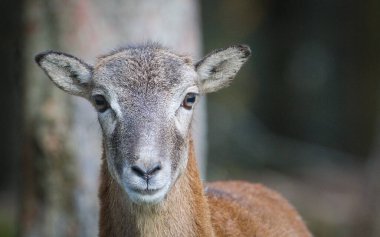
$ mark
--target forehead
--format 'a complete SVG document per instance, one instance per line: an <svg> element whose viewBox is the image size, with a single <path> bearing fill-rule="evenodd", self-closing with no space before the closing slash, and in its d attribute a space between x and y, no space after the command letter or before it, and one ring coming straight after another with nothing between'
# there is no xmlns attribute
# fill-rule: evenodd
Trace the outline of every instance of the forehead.
<svg viewBox="0 0 380 237"><path fill-rule="evenodd" d="M175 54L166 49L156 46L149 45L147 46L124 48L99 58L96 64L94 72L94 80L95 86L111 87L115 90L121 90L124 92L132 92L136 95L146 94L154 94L158 92L166 92L170 93L182 87L187 87L196 85L197 81L197 77L193 66L189 58Z"/></svg>

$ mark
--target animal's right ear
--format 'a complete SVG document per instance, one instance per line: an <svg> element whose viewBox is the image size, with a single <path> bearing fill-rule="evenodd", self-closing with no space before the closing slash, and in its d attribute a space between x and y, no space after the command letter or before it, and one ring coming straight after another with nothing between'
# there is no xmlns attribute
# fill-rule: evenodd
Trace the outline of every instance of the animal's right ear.
<svg viewBox="0 0 380 237"><path fill-rule="evenodd" d="M88 94L93 70L92 67L73 56L64 53L51 51L47 51L39 54L34 58L38 64L55 84L57 86L68 93L75 95L82 96L86 97Z"/></svg>

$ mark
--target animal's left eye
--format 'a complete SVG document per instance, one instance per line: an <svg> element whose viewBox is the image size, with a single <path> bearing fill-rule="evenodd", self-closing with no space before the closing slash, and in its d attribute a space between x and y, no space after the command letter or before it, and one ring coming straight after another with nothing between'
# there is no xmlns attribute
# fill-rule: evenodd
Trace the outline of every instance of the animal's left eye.
<svg viewBox="0 0 380 237"><path fill-rule="evenodd" d="M91 98L93 99L96 110L101 113L105 112L109 107L109 105L107 101L104 96L100 95L95 95Z"/></svg>
<svg viewBox="0 0 380 237"><path fill-rule="evenodd" d="M192 109L192 108L196 101L197 94L195 93L187 93L181 105L183 107L188 110Z"/></svg>

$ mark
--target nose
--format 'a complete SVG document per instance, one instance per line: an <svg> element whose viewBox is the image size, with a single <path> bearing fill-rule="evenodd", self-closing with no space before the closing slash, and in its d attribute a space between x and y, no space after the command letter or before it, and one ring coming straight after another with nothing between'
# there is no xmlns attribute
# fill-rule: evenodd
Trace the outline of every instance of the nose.
<svg viewBox="0 0 380 237"><path fill-rule="evenodd" d="M151 164L153 165L147 167L143 167L138 165L133 165L131 168L133 173L142 178L146 180L148 180L158 173L158 171L162 169L161 165L158 163L154 164Z"/></svg>

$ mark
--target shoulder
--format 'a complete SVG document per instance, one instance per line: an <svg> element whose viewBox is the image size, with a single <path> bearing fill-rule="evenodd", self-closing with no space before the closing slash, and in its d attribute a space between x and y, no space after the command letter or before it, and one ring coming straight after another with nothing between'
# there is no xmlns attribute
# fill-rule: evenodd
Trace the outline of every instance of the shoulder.
<svg viewBox="0 0 380 237"><path fill-rule="evenodd" d="M284 201L288 202L277 192L272 190L261 184L255 183L251 183L244 181L228 181L224 182L218 181L219 182L214 182L206 184L205 192L208 197L223 198L227 198L239 200L244 199L248 199L253 201L262 199L266 199L280 202Z"/></svg>
<svg viewBox="0 0 380 237"><path fill-rule="evenodd" d="M223 227L223 223L229 218L233 218L240 221L239 225L244 225L244 228L248 228L257 233L273 233L267 236L275 236L280 233L288 233L284 235L282 234L276 236L310 236L301 218L291 204L277 192L268 188L263 185L250 183L243 181L229 181L227 182L215 182L207 184L205 192L210 206L211 214L214 223Z"/></svg>
<svg viewBox="0 0 380 237"><path fill-rule="evenodd" d="M286 212L295 213L294 209L286 199L284 198L277 192L268 188L261 184L256 184L243 181L229 181L225 182L217 182L207 183L205 192L210 202L218 202L227 203L228 205L232 205L241 207L245 209L251 210L254 212L258 212L261 210L265 212L272 210L282 211Z"/></svg>

